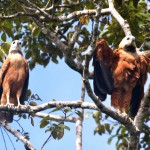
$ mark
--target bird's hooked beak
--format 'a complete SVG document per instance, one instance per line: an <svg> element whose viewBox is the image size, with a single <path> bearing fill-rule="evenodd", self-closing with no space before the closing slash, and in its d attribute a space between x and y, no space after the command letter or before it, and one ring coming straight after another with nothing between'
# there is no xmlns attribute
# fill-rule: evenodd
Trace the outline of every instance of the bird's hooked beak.
<svg viewBox="0 0 150 150"><path fill-rule="evenodd" d="M21 51L21 42L18 40L14 40L11 45L9 51L10 52L14 51L15 50Z"/></svg>
<svg viewBox="0 0 150 150"><path fill-rule="evenodd" d="M130 52L135 52L136 50L135 37L130 35L129 35L124 38L123 39L120 43L119 46L119 48L123 48L125 51Z"/></svg>
<svg viewBox="0 0 150 150"><path fill-rule="evenodd" d="M22 44L21 43L20 41L17 41L17 44L18 46Z"/></svg>

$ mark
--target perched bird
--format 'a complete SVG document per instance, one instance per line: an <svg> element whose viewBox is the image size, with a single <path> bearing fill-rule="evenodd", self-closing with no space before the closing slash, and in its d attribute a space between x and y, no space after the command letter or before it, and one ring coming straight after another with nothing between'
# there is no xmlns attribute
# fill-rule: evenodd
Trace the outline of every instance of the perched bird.
<svg viewBox="0 0 150 150"><path fill-rule="evenodd" d="M29 75L28 64L26 60L23 56L21 49L21 42L17 40L16 40L14 41L13 41L10 47L8 57L4 62L2 65L1 71L0 74L0 99L1 97L0 104L2 105L6 105L10 107L13 106L21 106L21 104L24 104L25 97L28 86ZM1 121L4 120L9 123L11 123L13 120L13 113L11 112L2 111L1 113L0 111L0 119Z"/></svg>
<svg viewBox="0 0 150 150"><path fill-rule="evenodd" d="M109 48L105 40L103 39L99 40L96 45L96 50L93 57L94 75L94 91L101 101L105 100L108 94L112 95L111 96L111 105L118 109L122 112L123 112L124 114L130 105L130 115L131 117L135 117L137 113L140 106L141 101L144 95L144 85L146 81L147 77L148 66L150 62L150 60L143 55L139 55L135 44L135 37L128 35L123 39L119 45L118 49L113 50Z"/></svg>

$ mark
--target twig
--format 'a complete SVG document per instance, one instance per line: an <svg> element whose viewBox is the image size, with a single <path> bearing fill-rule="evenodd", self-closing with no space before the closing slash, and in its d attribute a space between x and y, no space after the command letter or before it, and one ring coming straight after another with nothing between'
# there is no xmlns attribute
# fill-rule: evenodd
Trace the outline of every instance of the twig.
<svg viewBox="0 0 150 150"><path fill-rule="evenodd" d="M15 150L16 150L16 149L10 137L5 128L3 128L9 139L14 149Z"/></svg>
<svg viewBox="0 0 150 150"><path fill-rule="evenodd" d="M8 123L4 122L0 122L0 126L1 124L5 129L11 133L21 141L23 142L25 146L29 148L31 150L35 150L35 149L31 143L22 135L18 132L9 126Z"/></svg>
<svg viewBox="0 0 150 150"><path fill-rule="evenodd" d="M43 117L49 116L50 120L57 121L58 122L62 121L75 123L76 122L76 118L74 117L70 117L64 118L66 117L56 115L48 114L40 112L38 112L33 115L41 118L45 118Z"/></svg>
<svg viewBox="0 0 150 150"><path fill-rule="evenodd" d="M2 129L2 127L0 127L1 132L3 139L5 147L6 150L7 150L7 146L6 142Z"/></svg>
<svg viewBox="0 0 150 150"><path fill-rule="evenodd" d="M42 17L41 15L40 19L39 17L40 12L38 10L37 12L33 14L33 13L17 12L17 13L6 16L0 16L0 19L10 19L21 16L28 16L38 18L41 20L39 21L43 22L58 21L58 22L61 21L61 22L70 20L74 18L77 18L83 15L94 15L96 14L96 10L94 9L92 10L88 10L76 11L65 16L56 16L47 14L47 15ZM101 14L111 13L109 12L111 11L107 8L108 9L102 9Z"/></svg>

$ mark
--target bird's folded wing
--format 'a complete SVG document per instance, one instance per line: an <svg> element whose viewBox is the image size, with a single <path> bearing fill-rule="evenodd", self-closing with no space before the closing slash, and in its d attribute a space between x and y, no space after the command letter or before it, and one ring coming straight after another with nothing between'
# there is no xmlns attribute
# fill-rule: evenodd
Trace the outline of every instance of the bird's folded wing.
<svg viewBox="0 0 150 150"><path fill-rule="evenodd" d="M29 73L28 64L26 60L24 59L26 66L25 67L26 77L25 81L22 92L20 99L20 103L23 104L24 104L25 99L27 90L28 88L29 77Z"/></svg>
<svg viewBox="0 0 150 150"><path fill-rule="evenodd" d="M93 58L94 74L94 83L93 81L94 87L94 91L95 93L102 101L106 99L107 94L111 94L113 86L113 81L110 68L111 68L110 64L111 64L113 53L111 49L109 48L104 40L101 40L97 42L97 47Z"/></svg>

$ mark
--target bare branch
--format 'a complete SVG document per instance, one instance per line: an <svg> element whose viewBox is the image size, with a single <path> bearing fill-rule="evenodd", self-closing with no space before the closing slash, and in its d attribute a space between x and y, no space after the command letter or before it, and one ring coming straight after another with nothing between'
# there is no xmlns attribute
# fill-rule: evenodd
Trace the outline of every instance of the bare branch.
<svg viewBox="0 0 150 150"><path fill-rule="evenodd" d="M35 113L41 111L46 110L50 108L61 107L65 107L78 108L89 109L94 110L98 110L97 106L93 103L86 102L82 103L81 101L52 101L36 106L27 106L23 105L25 106L20 108L16 107L12 107L4 106L0 105L0 111L18 112L27 113Z"/></svg>
<svg viewBox="0 0 150 150"><path fill-rule="evenodd" d="M0 126L1 124L5 129L11 133L21 141L23 142L26 147L28 147L28 149L32 150L36 150L35 149L31 143L25 138L26 137L22 135L18 132L10 127L9 124L8 124L5 122L0 122Z"/></svg>
<svg viewBox="0 0 150 150"><path fill-rule="evenodd" d="M105 2L101 1L100 1L98 6L96 10L96 14L94 20L94 28L91 42L91 46L92 50L91 48L88 52L88 54L91 60L94 51L95 51L96 46L96 42L98 38L99 34L98 30L99 31L98 29L99 25L99 19L102 11L103 3Z"/></svg>
<svg viewBox="0 0 150 150"><path fill-rule="evenodd" d="M75 123L76 122L76 118L74 117L67 117L67 118L63 116L54 115L50 114L42 113L43 112L38 112L33 115L41 118L45 118L43 117L49 116L50 119L49 120L57 121L58 122L62 121Z"/></svg>
<svg viewBox="0 0 150 150"><path fill-rule="evenodd" d="M146 94L145 94L144 98L141 103L141 105L136 117L135 116L134 122L137 127L142 131L144 128L145 130L144 124L144 120L145 116L148 116L149 110L148 112L150 105L149 101L150 99L150 85L149 87Z"/></svg>
<svg viewBox="0 0 150 150"><path fill-rule="evenodd" d="M81 116L77 118L76 123L76 150L82 150L82 133L83 129L82 131L83 123L83 121L84 109L81 108L80 110ZM81 97L80 101L83 103L85 98L85 86L83 82L82 82Z"/></svg>
<svg viewBox="0 0 150 150"><path fill-rule="evenodd" d="M37 15L29 13L21 12L17 12L17 13L7 16L0 16L0 19L11 19L21 16L29 16L36 17Z"/></svg>
<svg viewBox="0 0 150 150"><path fill-rule="evenodd" d="M27 16L39 18L41 22L45 22L56 21L67 21L72 19L77 18L83 15L94 15L96 14L96 10L94 9L92 10L88 10L76 11L66 16L56 16L47 14L39 17L40 12L38 10L36 13L32 13L18 12L14 14L6 16L0 16L0 19L12 19L16 17L23 16ZM102 9L101 14L103 14L110 13L109 9Z"/></svg>
<svg viewBox="0 0 150 150"><path fill-rule="evenodd" d="M112 15L118 22L121 26L126 36L127 35L131 35L131 31L128 23L126 19L125 21L122 17L117 11L114 7L113 0L108 0L109 8L110 12Z"/></svg>
<svg viewBox="0 0 150 150"><path fill-rule="evenodd" d="M70 47L74 48L73 47L76 41L81 30L82 25L79 21L77 25L75 28L74 34L73 35L71 39L70 40L69 45L72 45Z"/></svg>
<svg viewBox="0 0 150 150"><path fill-rule="evenodd" d="M139 150L139 140L140 132L136 132L134 133L130 132L130 137L128 145L128 150Z"/></svg>

